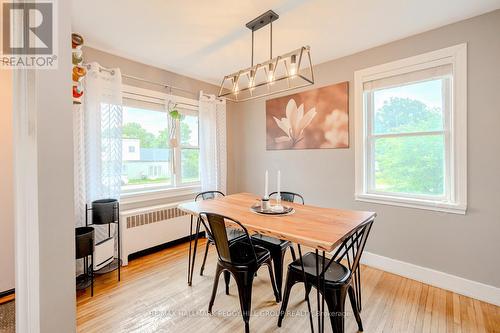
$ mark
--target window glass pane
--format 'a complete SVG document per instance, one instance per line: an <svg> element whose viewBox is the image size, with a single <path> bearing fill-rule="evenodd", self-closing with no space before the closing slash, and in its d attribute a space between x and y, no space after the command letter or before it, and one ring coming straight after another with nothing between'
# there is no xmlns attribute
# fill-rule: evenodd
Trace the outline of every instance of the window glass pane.
<svg viewBox="0 0 500 333"><path fill-rule="evenodd" d="M185 148L181 150L181 169L182 183L187 183L196 182L200 181L199 166L199 149Z"/></svg>
<svg viewBox="0 0 500 333"><path fill-rule="evenodd" d="M377 138L374 143L374 163L375 173L374 186L376 191L385 192L442 196L444 193L444 181L445 175L444 158L445 152L443 135L425 135L423 136L408 136L385 138Z"/></svg>
<svg viewBox="0 0 500 333"><path fill-rule="evenodd" d="M168 121L165 113L157 111L139 108L124 106L123 111L122 150L122 159L123 163L122 172L122 183L123 189L129 190L138 189L156 184L169 185L172 183L171 151L168 147Z"/></svg>
<svg viewBox="0 0 500 333"><path fill-rule="evenodd" d="M193 115L183 115L180 123L180 127L181 145L186 146L191 146L198 147L198 117Z"/></svg>
<svg viewBox="0 0 500 333"><path fill-rule="evenodd" d="M443 85L448 84L449 80L445 79L438 79L377 90L373 91L373 105L374 109L373 120L373 130L375 134L402 133L443 130Z"/></svg>

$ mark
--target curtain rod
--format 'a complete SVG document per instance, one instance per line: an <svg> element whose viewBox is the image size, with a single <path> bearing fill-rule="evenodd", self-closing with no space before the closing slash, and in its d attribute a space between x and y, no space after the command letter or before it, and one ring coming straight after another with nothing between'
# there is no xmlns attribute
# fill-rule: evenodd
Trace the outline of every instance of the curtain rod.
<svg viewBox="0 0 500 333"><path fill-rule="evenodd" d="M126 74L121 74L122 77L138 81L144 82L155 85L170 89L182 91L193 95L198 97L199 96L199 92L195 92L164 83L160 82L153 81L146 79ZM106 68L100 65L99 66L99 71L104 71L109 73L113 75L116 73L113 69ZM90 68L90 64L85 64L86 68Z"/></svg>
<svg viewBox="0 0 500 333"><path fill-rule="evenodd" d="M127 92L128 95L133 95L137 96L146 97L152 99L153 99L164 102L164 100L160 98L150 96L138 93L135 93ZM179 102L173 102L173 104L178 105L182 105L197 108L199 107L199 105L189 104L191 103ZM156 103L159 104L164 104L162 103ZM157 102L153 102L151 103L155 103ZM123 98L128 98L126 97L125 97Z"/></svg>

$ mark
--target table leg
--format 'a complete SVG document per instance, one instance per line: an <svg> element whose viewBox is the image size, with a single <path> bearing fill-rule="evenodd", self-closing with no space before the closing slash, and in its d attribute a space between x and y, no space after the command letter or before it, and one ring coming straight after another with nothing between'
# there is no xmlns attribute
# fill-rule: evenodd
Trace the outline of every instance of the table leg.
<svg viewBox="0 0 500 333"><path fill-rule="evenodd" d="M319 258L319 254L317 248L315 251L316 258L315 263L316 261L315 269L316 267L317 287L316 289L317 293L317 300L318 326L318 332L321 332L321 321L322 313L320 313L320 285L321 281L319 271L319 262L318 264Z"/></svg>
<svg viewBox="0 0 500 333"><path fill-rule="evenodd" d="M323 295L321 303L322 324L321 328L321 332L324 332L324 328L325 322L324 314L325 294L325 270L325 251L322 251L322 273L323 277L322 282L322 295Z"/></svg>
<svg viewBox="0 0 500 333"><path fill-rule="evenodd" d="M191 270L189 274L189 278L188 285L190 286L192 285L192 281L194 268L196 255L198 240L200 228L201 221L200 223L200 218L198 217L196 226L195 235L194 247L192 253L193 251L192 258L191 266L190 268Z"/></svg>
<svg viewBox="0 0 500 333"><path fill-rule="evenodd" d="M308 305L309 316L310 322L311 332L314 333L314 327L311 308L310 302L308 294L306 297L307 307ZM304 283L305 286L306 284L307 279L306 275L303 262L302 259L303 258L302 256L301 247L299 243L298 245L299 256L301 263L301 267L303 275Z"/></svg>
<svg viewBox="0 0 500 333"><path fill-rule="evenodd" d="M324 317L325 287L325 277L324 279L325 271L325 251L322 251L321 262L321 272L319 269L319 262L320 258L319 256L319 252L316 248L315 252L316 256L316 265L317 287L317 304L318 310L317 308L318 318L318 332L323 333L324 331L325 315ZM319 291L321 287L321 292Z"/></svg>
<svg viewBox="0 0 500 333"><path fill-rule="evenodd" d="M188 264L187 279L188 285L190 285L190 281L191 263L192 243L192 235L193 229L192 231L193 223L193 215L191 215L190 218L190 225L189 244L189 249L188 260Z"/></svg>

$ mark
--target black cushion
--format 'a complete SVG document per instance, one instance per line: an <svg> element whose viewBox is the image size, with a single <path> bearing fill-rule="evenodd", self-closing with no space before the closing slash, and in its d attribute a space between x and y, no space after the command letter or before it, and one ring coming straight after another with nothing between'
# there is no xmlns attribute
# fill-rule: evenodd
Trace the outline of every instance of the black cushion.
<svg viewBox="0 0 500 333"><path fill-rule="evenodd" d="M234 265L246 265L255 263L255 255L257 258L257 264L261 265L260 264L270 258L270 252L266 249L257 245L253 245L255 253L252 251L252 245L246 240L239 240L231 243L229 248L230 250L231 259Z"/></svg>
<svg viewBox="0 0 500 333"><path fill-rule="evenodd" d="M342 264L333 261L329 267L325 275L326 278L325 283L340 283L344 282L349 278L350 274L350 270ZM319 272L321 272L322 266L322 256L317 257L315 253L309 252L303 256L304 268L306 274L309 278L313 277L316 278L316 260L319 259L318 265L319 269ZM289 268L297 271L302 272L300 258L290 264ZM325 268L330 261L328 258L325 258Z"/></svg>

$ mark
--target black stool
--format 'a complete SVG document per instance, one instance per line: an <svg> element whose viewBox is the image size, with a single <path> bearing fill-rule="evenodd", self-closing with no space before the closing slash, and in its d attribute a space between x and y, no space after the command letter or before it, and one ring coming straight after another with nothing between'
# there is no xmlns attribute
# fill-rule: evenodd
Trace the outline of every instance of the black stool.
<svg viewBox="0 0 500 333"><path fill-rule="evenodd" d="M81 290L85 289L91 286L91 296L93 296L93 280L94 276L93 265L94 241L94 228L86 226L88 227L79 227L75 229L75 247L76 259L83 259L84 265L84 272L76 278L76 289ZM88 260L90 255L90 265L89 267Z"/></svg>

